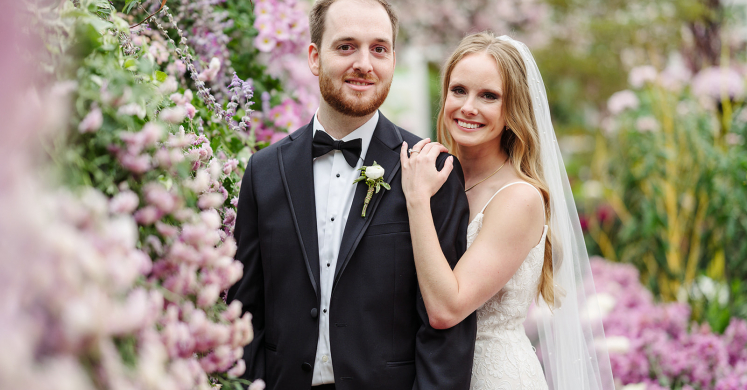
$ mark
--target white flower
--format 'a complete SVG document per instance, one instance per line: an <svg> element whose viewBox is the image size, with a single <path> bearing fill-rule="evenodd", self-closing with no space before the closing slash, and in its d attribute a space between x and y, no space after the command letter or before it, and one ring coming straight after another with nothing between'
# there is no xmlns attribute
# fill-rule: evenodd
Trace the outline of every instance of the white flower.
<svg viewBox="0 0 747 390"><path fill-rule="evenodd" d="M376 180L384 176L385 171L383 167L376 165L365 168L365 174L368 179Z"/></svg>
<svg viewBox="0 0 747 390"><path fill-rule="evenodd" d="M647 65L633 68L629 74L629 83L635 88L639 88L643 87L646 83L653 82L656 80L658 73L656 69L653 66Z"/></svg>
<svg viewBox="0 0 747 390"><path fill-rule="evenodd" d="M615 93L609 98L608 103L608 109L613 115L617 115L627 109L636 109L639 105L639 101L636 95L632 91L628 90L624 90Z"/></svg>
<svg viewBox="0 0 747 390"><path fill-rule="evenodd" d="M645 383L638 383L636 384L630 384L623 386L621 390L646 390L647 387Z"/></svg>

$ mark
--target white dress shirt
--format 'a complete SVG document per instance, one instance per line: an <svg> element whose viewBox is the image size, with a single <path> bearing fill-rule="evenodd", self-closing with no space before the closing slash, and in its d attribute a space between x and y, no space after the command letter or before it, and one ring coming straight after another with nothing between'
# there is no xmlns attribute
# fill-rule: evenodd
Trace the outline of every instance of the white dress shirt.
<svg viewBox="0 0 747 390"><path fill-rule="evenodd" d="M356 188L353 182L361 174L358 170L363 164L374 131L379 119L378 110L371 119L342 139L344 142L361 137L362 143L361 155L355 167L350 167L340 150L335 150L316 158L313 163L314 183L319 254L321 305L319 309L319 335L312 382L312 386L334 383L334 379L329 334L329 307L336 266L343 235ZM315 115L313 125L315 131L325 131ZM355 215L359 215L360 211L356 211Z"/></svg>

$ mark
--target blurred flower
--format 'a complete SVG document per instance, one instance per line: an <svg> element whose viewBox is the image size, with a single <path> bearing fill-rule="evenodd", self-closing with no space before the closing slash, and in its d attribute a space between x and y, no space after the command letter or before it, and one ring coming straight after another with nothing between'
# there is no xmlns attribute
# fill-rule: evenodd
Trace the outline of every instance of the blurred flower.
<svg viewBox="0 0 747 390"><path fill-rule="evenodd" d="M79 124L78 129L81 133L88 133L97 131L101 127L103 123L103 116L101 110L96 106L94 106Z"/></svg>
<svg viewBox="0 0 747 390"><path fill-rule="evenodd" d="M741 75L735 70L731 68L719 67L712 67L701 70L693 79L692 84L693 94L706 96L720 102L723 98L736 99L742 99L745 95L745 81Z"/></svg>
<svg viewBox="0 0 747 390"><path fill-rule="evenodd" d="M639 101L635 93L629 90L624 90L615 93L609 98L607 106L610 112L614 115L620 114L622 112L627 109L636 109L639 105Z"/></svg>
<svg viewBox="0 0 747 390"><path fill-rule="evenodd" d="M176 106L174 107L169 107L162 110L159 116L160 119L166 122L174 124L178 124L182 122L187 115L187 111L185 107L181 106Z"/></svg>
<svg viewBox="0 0 747 390"><path fill-rule="evenodd" d="M659 122L655 118L651 116L644 116L636 119L636 129L640 132L657 132L660 128Z"/></svg>
<svg viewBox="0 0 747 390"><path fill-rule="evenodd" d="M632 69L629 73L629 78L628 78L630 85L635 88L639 88L643 87L647 83L652 83L656 81L658 72L655 67L648 65L643 66L639 66Z"/></svg>
<svg viewBox="0 0 747 390"><path fill-rule="evenodd" d="M210 62L207 69L203 70L198 76L199 81L213 81L216 77L221 67L221 62L219 58L213 57Z"/></svg>

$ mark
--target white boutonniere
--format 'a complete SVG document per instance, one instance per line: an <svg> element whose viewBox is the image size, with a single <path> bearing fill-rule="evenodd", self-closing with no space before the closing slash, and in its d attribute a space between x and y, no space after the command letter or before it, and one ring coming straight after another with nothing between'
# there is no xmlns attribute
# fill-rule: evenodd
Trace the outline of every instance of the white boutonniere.
<svg viewBox="0 0 747 390"><path fill-rule="evenodd" d="M390 185L383 180L383 176L385 172L384 168L382 167L374 161L371 166L364 166L360 168L361 174L353 183L354 184L364 180L368 186L367 194L364 203L361 216L365 218L367 207L374 193L375 188L375 193L379 193L381 186L387 190L391 189Z"/></svg>

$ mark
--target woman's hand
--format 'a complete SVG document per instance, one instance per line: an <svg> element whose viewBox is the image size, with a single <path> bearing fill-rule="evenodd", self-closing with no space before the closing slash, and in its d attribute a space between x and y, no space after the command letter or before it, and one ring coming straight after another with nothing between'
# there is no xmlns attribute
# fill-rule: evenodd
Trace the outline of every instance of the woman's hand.
<svg viewBox="0 0 747 390"><path fill-rule="evenodd" d="M449 156L445 163L443 168L439 172L436 168L436 160L440 153L449 151L445 146L437 142L430 142L429 137L422 140L413 146L409 158L408 155L408 146L406 142L403 142L400 155L402 171L402 188L408 202L429 202L431 197L440 189L447 179L453 168L453 156Z"/></svg>

